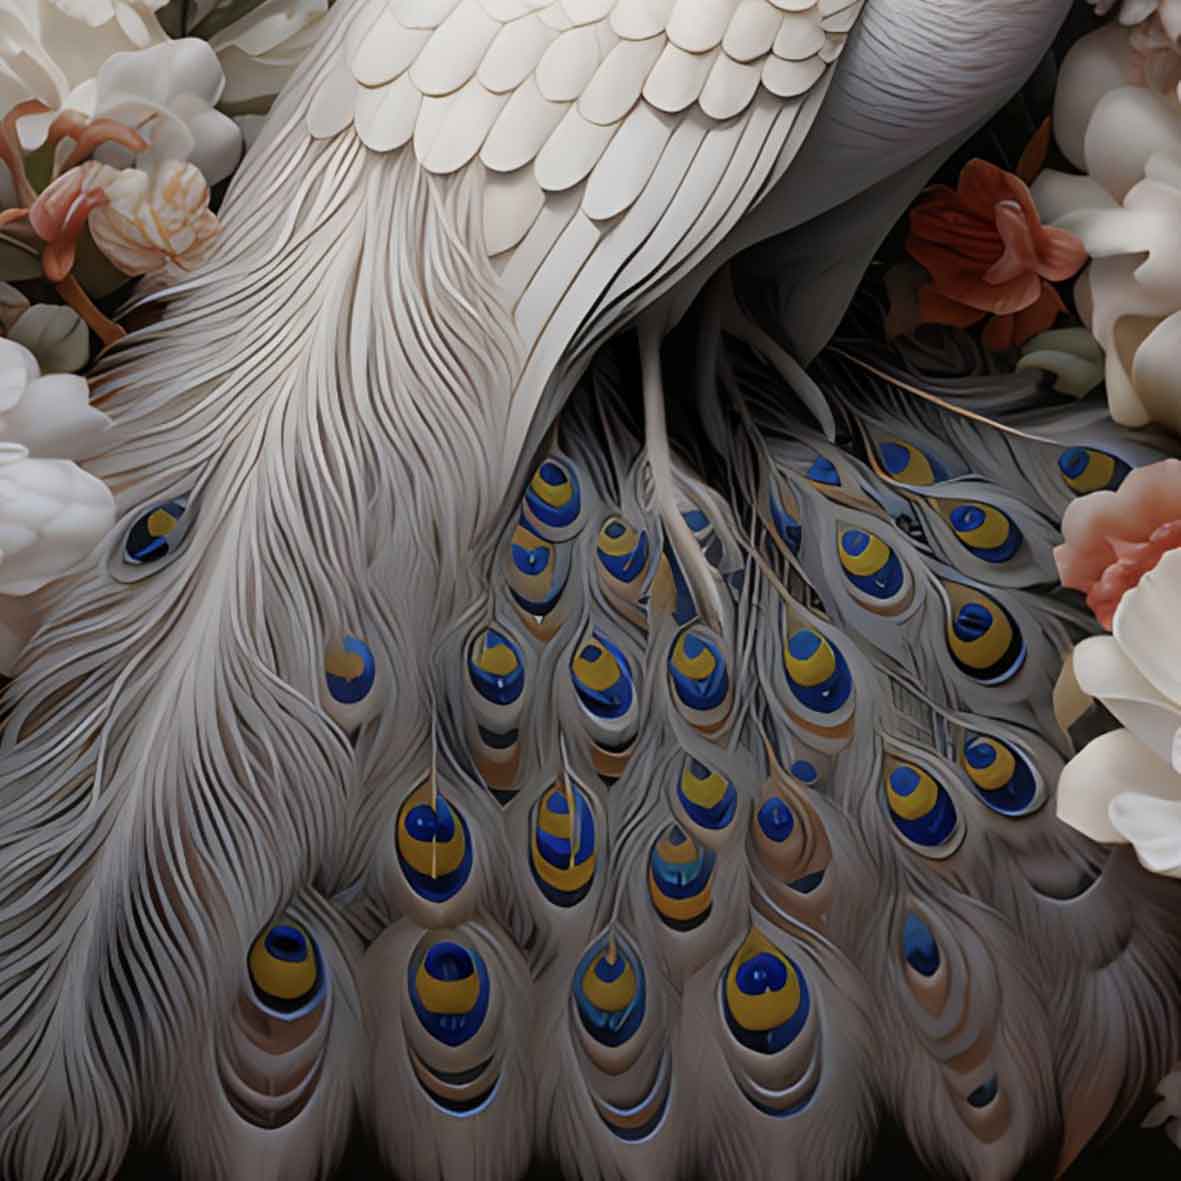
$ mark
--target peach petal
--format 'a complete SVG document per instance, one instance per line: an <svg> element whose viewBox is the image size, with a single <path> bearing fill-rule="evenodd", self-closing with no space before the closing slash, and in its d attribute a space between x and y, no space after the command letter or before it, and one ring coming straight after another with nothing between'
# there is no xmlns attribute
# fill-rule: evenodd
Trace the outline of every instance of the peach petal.
<svg viewBox="0 0 1181 1181"><path fill-rule="evenodd" d="M995 209L996 226L1004 248L1001 258L985 271L982 277L985 282L991 285L1003 284L1028 273L1037 271L1039 262L1031 227L1019 205L1010 200L997 205Z"/></svg>

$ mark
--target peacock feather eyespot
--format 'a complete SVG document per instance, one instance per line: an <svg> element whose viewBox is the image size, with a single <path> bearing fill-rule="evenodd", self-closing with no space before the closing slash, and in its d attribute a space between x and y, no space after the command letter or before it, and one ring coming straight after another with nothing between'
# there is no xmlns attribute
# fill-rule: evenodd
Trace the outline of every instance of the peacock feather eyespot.
<svg viewBox="0 0 1181 1181"><path fill-rule="evenodd" d="M1000 738L979 734L968 734L965 739L962 750L961 763L982 802L993 811L1008 817L1019 817L1035 811L1044 803L1045 795L1041 778L1023 753Z"/></svg>
<svg viewBox="0 0 1181 1181"><path fill-rule="evenodd" d="M1060 474L1069 489L1077 495L1084 495L1098 490L1117 490L1131 470L1130 466L1118 457L1097 449L1078 446L1073 446L1061 451L1057 461Z"/></svg>
<svg viewBox="0 0 1181 1181"><path fill-rule="evenodd" d="M776 487L774 483L769 493L769 506L776 533L792 554L798 556L802 543L802 525L800 519L800 509L793 494L783 485Z"/></svg>
<svg viewBox="0 0 1181 1181"><path fill-rule="evenodd" d="M312 1011L323 998L326 977L318 948L309 933L297 923L285 921L273 924L257 937L248 955L248 970L255 999L269 1016L286 1021L292 1021Z"/></svg>
<svg viewBox="0 0 1181 1181"><path fill-rule="evenodd" d="M1024 539L1020 529L1005 513L991 506L976 502L958 502L947 509L947 519L958 540L976 557L992 564L1001 564L1010 560L1022 546Z"/></svg>
<svg viewBox="0 0 1181 1181"><path fill-rule="evenodd" d="M596 628L588 639L579 645L571 664L571 673L576 692L583 707L596 718L614 721L626 717L635 702L635 688L630 665L622 650Z"/></svg>
<svg viewBox="0 0 1181 1181"><path fill-rule="evenodd" d="M473 850L467 822L440 789L432 790L429 783L423 783L406 798L398 814L396 828L396 849L403 875L415 894L426 901L437 904L447 902L459 892L470 877L473 861Z"/></svg>
<svg viewBox="0 0 1181 1181"><path fill-rule="evenodd" d="M939 969L941 960L938 944L928 925L916 914L912 912L906 915L903 926L901 940L901 950L903 961L911 969L922 977L927 978L933 977Z"/></svg>
<svg viewBox="0 0 1181 1181"><path fill-rule="evenodd" d="M622 1046L635 1036L643 1022L647 1003L645 974L639 958L623 940L613 937L604 937L597 941L581 958L575 970L572 990L575 1006L582 1025L588 1035L600 1045L613 1048Z"/></svg>
<svg viewBox="0 0 1181 1181"><path fill-rule="evenodd" d="M530 862L534 880L544 896L553 904L562 907L572 907L584 899L592 886L597 862L595 813L585 792L573 783L560 782L550 786L536 806L531 827Z"/></svg>
<svg viewBox="0 0 1181 1181"><path fill-rule="evenodd" d="M888 758L884 773L884 781L887 808L895 829L904 841L928 857L939 858L951 856L962 840L964 830L951 795L919 764Z"/></svg>
<svg viewBox="0 0 1181 1181"><path fill-rule="evenodd" d="M491 983L483 959L475 948L454 938L444 937L416 951L409 962L407 985L412 1006L421 1025L432 1038L450 1048L462 1047L478 1034L487 1016L491 995Z"/></svg>
<svg viewBox="0 0 1181 1181"><path fill-rule="evenodd" d="M756 929L752 929L732 959L722 981L722 1006L729 1031L739 1044L759 1054L770 1055L779 1053L794 1042L806 1025L811 1009L811 998L805 977L793 961Z"/></svg>
<svg viewBox="0 0 1181 1181"><path fill-rule="evenodd" d="M784 646L784 664L788 685L796 699L809 709L822 714L831 714L841 709L850 699L853 689L852 676L842 652L818 631L804 627L791 631Z"/></svg>
<svg viewBox="0 0 1181 1181"><path fill-rule="evenodd" d="M668 663L671 685L682 714L694 727L707 733L717 730L728 716L731 697L731 684L725 656L720 642L701 626L693 626L681 632L673 644Z"/></svg>
<svg viewBox="0 0 1181 1181"><path fill-rule="evenodd" d="M534 472L526 492L522 508L522 522L550 541L567 540L580 529L583 504L579 480L572 466L566 462L551 457L543 461Z"/></svg>
<svg viewBox="0 0 1181 1181"><path fill-rule="evenodd" d="M816 784L818 779L818 772L814 764L807 760L797 759L790 764L789 773L800 782L807 786L812 786Z"/></svg>
<svg viewBox="0 0 1181 1181"><path fill-rule="evenodd" d="M877 535L860 528L844 528L839 535L838 552L843 571L856 599L872 611L899 607L909 600L910 578L897 552Z"/></svg>
<svg viewBox="0 0 1181 1181"><path fill-rule="evenodd" d="M826 487L841 487L841 481L839 473L835 465L829 458L818 455L812 461L805 474L807 478L815 484L822 485Z"/></svg>
<svg viewBox="0 0 1181 1181"><path fill-rule="evenodd" d="M605 574L619 583L630 585L643 576L648 566L650 549L647 532L638 532L619 516L608 518L600 530L597 545L597 557Z"/></svg>
<svg viewBox="0 0 1181 1181"><path fill-rule="evenodd" d="M953 659L960 670L973 679L988 685L1000 684L1010 679L1018 672L1025 660L1026 648L1021 632L1010 614L999 602L978 589L956 582L944 582L949 608L947 624L947 641Z"/></svg>
<svg viewBox="0 0 1181 1181"><path fill-rule="evenodd" d="M970 1092L966 1098L967 1103L974 1108L982 1109L992 1104L999 1094L999 1080L995 1074Z"/></svg>
<svg viewBox="0 0 1181 1181"><path fill-rule="evenodd" d="M373 689L375 681L375 661L373 653L368 645L354 636L345 636L340 643L329 647L325 656L325 682L328 693L332 700L342 705L355 705L365 700Z"/></svg>
<svg viewBox="0 0 1181 1181"><path fill-rule="evenodd" d="M648 888L651 901L662 922L672 930L686 932L696 929L706 922L712 910L712 882L716 859L715 853L707 847L698 845L679 825L671 824L652 847L649 858Z"/></svg>
<svg viewBox="0 0 1181 1181"><path fill-rule="evenodd" d="M568 547L557 544L540 536L524 522L515 527L510 544L507 574L510 590L518 606L534 617L545 617L554 610L568 581L571 561Z"/></svg>
<svg viewBox="0 0 1181 1181"><path fill-rule="evenodd" d="M479 695L492 705L507 706L516 702L524 692L525 676L524 658L518 645L502 631L489 627L474 638L469 650L468 669L472 684Z"/></svg>
<svg viewBox="0 0 1181 1181"><path fill-rule="evenodd" d="M677 800L689 821L703 829L719 833L730 826L737 812L738 796L735 786L727 778L690 755L685 760L677 786Z"/></svg>
<svg viewBox="0 0 1181 1181"><path fill-rule="evenodd" d="M127 531L123 543L122 555L125 562L132 567L155 566L177 553L189 527L188 500L185 496L158 502L135 519Z"/></svg>
<svg viewBox="0 0 1181 1181"><path fill-rule="evenodd" d="M897 482L913 486L929 486L949 479L948 470L936 456L908 442L895 438L881 440L877 446L878 460L882 469L889 477Z"/></svg>
<svg viewBox="0 0 1181 1181"><path fill-rule="evenodd" d="M768 840L781 844L789 839L796 826L795 816L786 800L778 796L773 796L764 801L756 813L756 819L760 830Z"/></svg>

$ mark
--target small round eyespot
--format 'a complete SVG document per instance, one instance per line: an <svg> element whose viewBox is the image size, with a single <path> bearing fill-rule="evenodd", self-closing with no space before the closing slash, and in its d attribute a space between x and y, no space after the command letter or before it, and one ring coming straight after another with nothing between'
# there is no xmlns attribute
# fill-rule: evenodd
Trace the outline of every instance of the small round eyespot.
<svg viewBox="0 0 1181 1181"><path fill-rule="evenodd" d="M1011 679L1024 663L1026 648L1020 630L1006 609L990 596L976 589L960 583L944 582L950 607L947 625L947 640L951 654L956 664L965 674L984 684L995 685Z"/></svg>
<svg viewBox="0 0 1181 1181"><path fill-rule="evenodd" d="M697 845L677 824L669 825L650 852L648 885L650 898L662 922L673 930L687 932L700 926L708 919L712 905L712 878L717 856L711 849Z"/></svg>
<svg viewBox="0 0 1181 1181"><path fill-rule="evenodd" d="M935 456L900 439L887 439L878 444L878 454L881 467L890 477L898 482L914 486L927 486L948 480L949 476L946 468Z"/></svg>
<svg viewBox="0 0 1181 1181"><path fill-rule="evenodd" d="M535 809L530 850L530 861L534 879L544 896L556 906L572 907L584 898L591 888L596 866L596 828L594 811L585 793L573 784L556 783L545 793Z"/></svg>
<svg viewBox="0 0 1181 1181"><path fill-rule="evenodd" d="M510 543L507 571L510 590L518 606L531 615L540 618L549 615L557 605L568 580L570 569L569 546L556 544L540 536L525 524L517 524Z"/></svg>
<svg viewBox="0 0 1181 1181"><path fill-rule="evenodd" d="M839 487L841 483L840 476L836 467L830 459L818 455L812 462L806 473L806 477L814 483L831 487Z"/></svg>
<svg viewBox="0 0 1181 1181"><path fill-rule="evenodd" d="M1092 448L1073 446L1062 451L1058 459L1058 468L1067 487L1078 496L1101 490L1117 490L1131 470L1128 464L1109 453Z"/></svg>
<svg viewBox="0 0 1181 1181"><path fill-rule="evenodd" d="M812 763L806 760L801 759L793 762L789 768L790 774L801 783L810 786L817 782L818 774L817 770Z"/></svg>
<svg viewBox="0 0 1181 1181"><path fill-rule="evenodd" d="M401 868L408 884L417 896L429 902L439 904L449 901L463 888L471 874L473 859L471 839L465 819L439 789L432 794L429 784L424 783L408 795L399 812L396 829L396 848Z"/></svg>
<svg viewBox="0 0 1181 1181"><path fill-rule="evenodd" d="M524 689L525 674L523 657L520 649L512 639L497 629L489 627L475 637L469 650L468 663L469 675L474 689L488 703L499 706L510 706L519 699Z"/></svg>
<svg viewBox="0 0 1181 1181"><path fill-rule="evenodd" d="M181 497L158 503L137 518L126 532L123 547L123 558L131 567L152 566L175 554L187 530L187 498Z"/></svg>
<svg viewBox="0 0 1181 1181"><path fill-rule="evenodd" d="M526 492L522 509L522 520L541 536L551 541L569 540L581 526L582 500L579 481L573 467L564 461L548 458L541 463L534 473Z"/></svg>
<svg viewBox="0 0 1181 1181"><path fill-rule="evenodd" d="M491 990L489 976L483 960L475 949L451 939L442 939L426 948L425 953L412 957L408 970L408 986L411 1002L418 1019L427 1033L446 1046L453 1048L469 1043L480 1030L488 1013Z"/></svg>
<svg viewBox="0 0 1181 1181"><path fill-rule="evenodd" d="M586 711L598 719L616 720L625 717L631 709L635 698L635 691L629 662L619 648L597 630L579 648L571 663L571 674L578 697Z"/></svg>
<svg viewBox="0 0 1181 1181"><path fill-rule="evenodd" d="M273 1016L289 1020L305 1013L317 1003L322 992L324 974L315 942L302 926L291 922L281 922L271 926L255 940L248 957L248 969L255 996L259 1004Z"/></svg>
<svg viewBox="0 0 1181 1181"><path fill-rule="evenodd" d="M907 573L896 552L879 537L862 529L848 528L841 532L839 543L839 556L844 573L857 599L871 609L898 605L905 596L910 586Z"/></svg>
<svg viewBox="0 0 1181 1181"><path fill-rule="evenodd" d="M604 523L599 534L597 546L597 555L602 568L609 577L622 584L631 584L643 575L648 565L650 547L647 532L638 532L620 517L612 517Z"/></svg>
<svg viewBox="0 0 1181 1181"><path fill-rule="evenodd" d="M831 713L841 708L852 694L852 678L843 654L820 633L811 629L801 628L790 635L784 648L784 665L789 686L797 699L808 708L819 713Z"/></svg>
<svg viewBox="0 0 1181 1181"><path fill-rule="evenodd" d="M723 980L723 1009L730 1032L741 1045L758 1053L767 1055L779 1053L797 1038L807 1022L811 1007L811 999L806 981L796 964L758 931L752 930L733 958Z"/></svg>
<svg viewBox="0 0 1181 1181"><path fill-rule="evenodd" d="M364 700L372 690L375 680L375 661L371 649L362 641L352 636L346 636L339 645L330 647L326 655L325 666L326 687L332 700L342 705L355 705Z"/></svg>
<svg viewBox="0 0 1181 1181"><path fill-rule="evenodd" d="M904 923L902 934L902 955L906 964L921 976L929 978L935 975L939 968L941 960L938 945L932 932L925 922L913 913L907 913Z"/></svg>
<svg viewBox="0 0 1181 1181"><path fill-rule="evenodd" d="M737 810L738 796L734 785L726 778L693 757L687 757L677 786L677 798L688 820L702 828L712 831L721 831L728 827L733 820Z"/></svg>
<svg viewBox="0 0 1181 1181"><path fill-rule="evenodd" d="M981 801L993 811L1008 817L1019 817L1035 811L1045 799L1041 779L1025 756L1016 748L996 737L970 733L964 743L961 762Z"/></svg>
<svg viewBox="0 0 1181 1181"><path fill-rule="evenodd" d="M947 791L923 768L907 762L894 761L886 767L885 780L887 806L896 831L910 845L926 856L938 858L949 856L962 841L963 829L956 807Z"/></svg>
<svg viewBox="0 0 1181 1181"><path fill-rule="evenodd" d="M967 1097L967 1103L973 1107L979 1109L989 1106L997 1097L999 1090L998 1076L993 1075L989 1080L974 1089Z"/></svg>
<svg viewBox="0 0 1181 1181"><path fill-rule="evenodd" d="M760 807L757 813L757 822L762 833L770 840L778 844L785 842L790 837L796 826L794 816L788 803L780 797L776 796L767 799Z"/></svg>
<svg viewBox="0 0 1181 1181"><path fill-rule="evenodd" d="M592 1039L606 1047L620 1047L632 1039L640 1028L646 1011L646 984L642 963L621 940L604 938L599 940L584 954L575 970L573 985L574 1000L583 1026Z"/></svg>
<svg viewBox="0 0 1181 1181"><path fill-rule="evenodd" d="M1023 543L1023 534L1006 514L990 506L975 502L962 502L952 507L948 515L948 520L958 540L975 556L992 564L1001 564L1011 559Z"/></svg>
<svg viewBox="0 0 1181 1181"><path fill-rule="evenodd" d="M794 496L785 488L781 486L779 492L773 487L769 494L769 507L776 531L781 539L793 555L798 555L802 542L802 526L799 518L800 510Z"/></svg>

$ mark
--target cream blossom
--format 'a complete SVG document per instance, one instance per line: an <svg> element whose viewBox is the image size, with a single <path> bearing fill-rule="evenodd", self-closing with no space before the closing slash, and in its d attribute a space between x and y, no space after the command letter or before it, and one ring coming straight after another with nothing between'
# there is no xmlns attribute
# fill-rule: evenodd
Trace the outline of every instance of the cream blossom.
<svg viewBox="0 0 1181 1181"><path fill-rule="evenodd" d="M1045 171L1034 185L1033 193L1043 220L1077 234L1094 260L1076 286L1076 302L1083 319L1102 348L1108 400L1112 416L1123 425L1142 426L1154 421L1181 432L1181 367L1174 362L1181 343L1181 217L1181 102L1134 81L1134 58L1127 30L1111 25L1077 43L1064 62L1055 104L1056 132L1062 151L1085 175Z"/></svg>
<svg viewBox="0 0 1181 1181"><path fill-rule="evenodd" d="M1170 460L1133 471L1117 491L1096 493L1071 503L1063 519L1064 545L1055 553L1064 584L1086 592L1088 603L1111 634L1088 638L1077 645L1058 692L1059 701L1099 699L1123 726L1090 742L1063 770L1058 789L1058 816L1097 841L1132 844L1141 863L1152 872L1181 878L1181 636L1175 624L1181 609L1181 461Z"/></svg>
<svg viewBox="0 0 1181 1181"><path fill-rule="evenodd" d="M114 523L114 500L106 485L71 462L92 448L98 436L110 426L106 416L89 405L89 389L84 379L71 375L43 376L30 350L10 339L0 339L0 672L8 673L36 619L32 605L22 600L62 574L88 554Z"/></svg>
<svg viewBox="0 0 1181 1181"><path fill-rule="evenodd" d="M209 209L210 189L201 173L191 164L169 160L149 174L129 169L119 173L116 183L109 191L109 201L89 214L89 228L96 245L116 267L130 275L148 275L166 268L183 271L190 269L206 255L220 229L216 216Z"/></svg>

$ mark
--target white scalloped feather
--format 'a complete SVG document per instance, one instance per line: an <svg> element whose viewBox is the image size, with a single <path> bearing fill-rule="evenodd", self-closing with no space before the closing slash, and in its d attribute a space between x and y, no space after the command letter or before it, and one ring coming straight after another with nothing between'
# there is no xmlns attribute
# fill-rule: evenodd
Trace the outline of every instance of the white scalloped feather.
<svg viewBox="0 0 1181 1181"><path fill-rule="evenodd" d="M443 177L482 164L484 245L500 272L528 358L506 428L505 463L533 440L539 403L570 381L578 356L698 265L784 172L818 108L835 62L864 0L360 0L350 31L311 99L307 119L313 138L328 138L351 129L370 150L385 153L410 145L423 169Z"/></svg>

